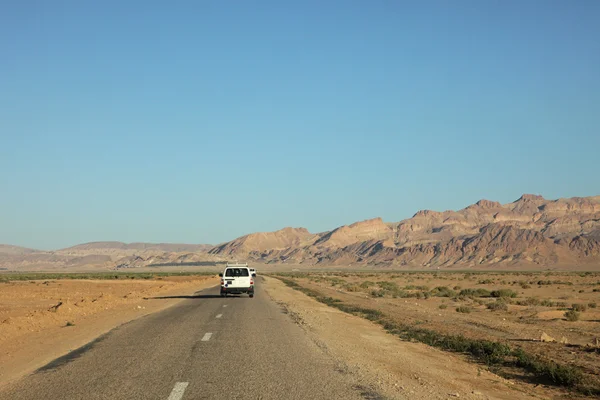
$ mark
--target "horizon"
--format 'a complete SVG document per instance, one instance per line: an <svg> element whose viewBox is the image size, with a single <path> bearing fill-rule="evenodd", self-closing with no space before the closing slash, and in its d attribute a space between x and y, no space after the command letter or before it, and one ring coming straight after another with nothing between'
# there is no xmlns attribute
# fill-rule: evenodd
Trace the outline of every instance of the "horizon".
<svg viewBox="0 0 600 400"><path fill-rule="evenodd" d="M0 243L38 249L58 249L106 239L128 243L222 243L252 232L269 232L293 225L317 232L380 216L384 221L402 221L420 210L459 210L483 198L508 204L526 193L538 193L549 199L600 195L597 154L600 144L600 1L584 0L575 3L542 1L489 3L470 1L454 5L435 0L403 4L334 1L285 4L276 1L238 2L232 7L216 2L165 4L110 1L86 4L70 0L47 3L32 0L0 5L0 47L5 61L0 64L0 205Z"/></svg>

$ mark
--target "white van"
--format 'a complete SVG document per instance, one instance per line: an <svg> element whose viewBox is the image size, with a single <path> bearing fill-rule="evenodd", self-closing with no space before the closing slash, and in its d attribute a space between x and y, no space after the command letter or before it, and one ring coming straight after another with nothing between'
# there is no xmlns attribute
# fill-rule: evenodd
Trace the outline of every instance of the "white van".
<svg viewBox="0 0 600 400"><path fill-rule="evenodd" d="M221 287L220 292L221 296L226 296L229 294L240 294L247 293L250 298L254 297L254 276L246 264L227 264L225 270L218 275L221 277Z"/></svg>

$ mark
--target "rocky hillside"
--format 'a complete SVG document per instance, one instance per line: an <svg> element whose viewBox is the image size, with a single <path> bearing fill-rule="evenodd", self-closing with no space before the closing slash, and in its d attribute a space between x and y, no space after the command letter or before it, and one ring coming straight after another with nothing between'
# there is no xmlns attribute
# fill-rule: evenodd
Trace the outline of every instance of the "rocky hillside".
<svg viewBox="0 0 600 400"><path fill-rule="evenodd" d="M209 254L270 263L286 262L300 264L365 265L420 267L476 266L481 265L533 266L538 265L575 267L600 265L600 196L551 200L535 195L523 195L518 200L504 205L494 201L482 200L461 210L440 212L428 210L419 211L411 218L395 223L385 223L379 218L356 223L319 234L312 234L302 228L288 228L276 232L251 234L213 248Z"/></svg>
<svg viewBox="0 0 600 400"><path fill-rule="evenodd" d="M339 227L331 231L314 234L303 228L286 228L273 232L253 233L216 246L203 245L100 242L88 243L52 252L39 251L4 245L0 246L0 269L19 270L48 269L70 269L82 266L91 266L109 269L153 265L186 264L235 260L265 263L280 263L324 266L326 265L419 268L475 267L479 266L527 268L600 268L600 196L551 200L535 195L524 195L509 205L483 199L459 211L420 211L410 218L396 223L387 223L377 218Z"/></svg>

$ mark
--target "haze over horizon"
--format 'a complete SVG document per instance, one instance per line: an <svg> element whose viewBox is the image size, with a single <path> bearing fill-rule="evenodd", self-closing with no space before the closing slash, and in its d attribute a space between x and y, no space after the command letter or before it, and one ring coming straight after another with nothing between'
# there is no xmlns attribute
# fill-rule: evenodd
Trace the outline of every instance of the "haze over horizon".
<svg viewBox="0 0 600 400"><path fill-rule="evenodd" d="M600 1L586 0L571 3L554 1L463 2L453 6L440 0L398 4L387 2L306 1L291 5L273 1L236 2L235 7L217 2L116 2L28 1L0 4L0 188L0 243L50 250L93 241L196 243L220 243L245 234L294 226L319 232L373 217L399 222L421 209L458 210L482 198L508 203L527 192L550 198L600 195L598 151L600 140Z"/></svg>

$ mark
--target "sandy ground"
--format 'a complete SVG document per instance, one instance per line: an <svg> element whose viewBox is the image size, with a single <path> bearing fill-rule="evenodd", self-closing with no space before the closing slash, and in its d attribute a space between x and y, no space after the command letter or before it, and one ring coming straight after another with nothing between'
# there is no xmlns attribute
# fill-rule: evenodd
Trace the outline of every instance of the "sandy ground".
<svg viewBox="0 0 600 400"><path fill-rule="evenodd" d="M405 274L314 274L298 280L303 286L317 290L327 296L335 297L349 303L372 309L377 309L400 322L448 334L461 334L472 338L498 341L522 348L534 354L549 356L554 360L569 365L577 365L592 375L600 376L600 356L596 350L600 332L600 276L580 274L553 274L549 276L542 274L527 275L523 274L435 274L431 273ZM494 298L474 298L455 299L447 297L412 298L395 298L388 293L381 297L373 296L372 291L378 291L382 281L394 283L405 292L415 293L441 286L445 286L458 292L462 289L510 289L517 293L517 297L509 299L508 309L493 311L486 308L487 304L497 302ZM586 310L580 313L580 320L571 322L564 317L565 311L573 304L586 305ZM456 308L463 305L470 309L471 313L458 313ZM555 342L541 342L542 334L548 335ZM517 305L534 299L537 303L530 305ZM360 287L366 282L370 282L367 288ZM544 300L554 305L541 305Z"/></svg>
<svg viewBox="0 0 600 400"><path fill-rule="evenodd" d="M546 397L532 394L529 388L504 379L491 373L476 365L468 362L459 356L438 350L422 344L406 342L386 333L381 327L361 318L350 315L322 304L307 296L286 286L275 278L266 278L265 289L271 298L284 306L298 324L302 326L315 342L325 351L338 361L340 370L347 373L356 374L363 380L372 382L380 392L391 398L430 399L464 398L471 399L529 399Z"/></svg>
<svg viewBox="0 0 600 400"><path fill-rule="evenodd" d="M176 298L152 299L152 297L167 297L171 295L189 295L199 290L219 284L218 278L202 276L188 276L186 277L168 277L152 280L80 280L20 281L0 284L0 385L10 382L87 343L117 326L132 320L168 307L180 300Z"/></svg>

